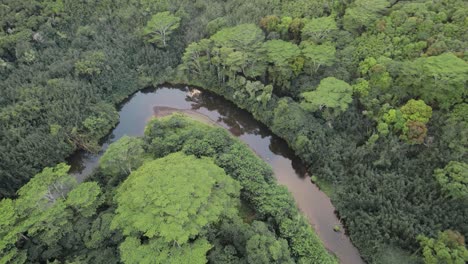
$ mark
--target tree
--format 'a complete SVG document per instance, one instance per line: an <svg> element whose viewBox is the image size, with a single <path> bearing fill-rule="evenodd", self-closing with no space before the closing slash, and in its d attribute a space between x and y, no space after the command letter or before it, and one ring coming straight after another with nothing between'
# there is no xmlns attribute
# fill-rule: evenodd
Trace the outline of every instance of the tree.
<svg viewBox="0 0 468 264"><path fill-rule="evenodd" d="M143 244L136 237L127 237L124 242L120 245L121 259L125 264L134 264L145 263L164 264L201 263L206 263L206 254L211 247L208 241L204 239L196 239L194 242L174 247L169 247L162 241L155 239Z"/></svg>
<svg viewBox="0 0 468 264"><path fill-rule="evenodd" d="M182 58L183 63L182 65L182 69L187 71L188 74L202 76L205 70L210 66L210 62L208 56L206 56L210 51L212 47L212 41L207 39L203 39L203 40L189 44L186 48Z"/></svg>
<svg viewBox="0 0 468 264"><path fill-rule="evenodd" d="M247 254L247 259L248 263L255 264L286 263L290 264L294 263L290 255L287 241L284 239L276 239L275 235L270 232L267 227L263 222L254 222L252 226L256 234L251 237L247 242L246 248Z"/></svg>
<svg viewBox="0 0 468 264"><path fill-rule="evenodd" d="M329 77L322 79L316 90L308 92L301 93L303 99L300 106L306 110L311 111L322 110L324 107L329 108L338 113L344 112L352 101L352 94L353 90L351 86L347 83L341 80L337 79L333 77Z"/></svg>
<svg viewBox="0 0 468 264"><path fill-rule="evenodd" d="M259 25L260 23L261 28L269 32L274 31L276 31L278 24L281 22L279 17L275 15L268 15L270 16L266 16L261 19Z"/></svg>
<svg viewBox="0 0 468 264"><path fill-rule="evenodd" d="M468 260L468 251L465 245L464 237L460 233L451 230L447 230L439 233L436 239L426 237L422 235L418 236L418 240L420 244L423 251L422 253L426 264L438 264L442 263L451 264L465 264Z"/></svg>
<svg viewBox="0 0 468 264"><path fill-rule="evenodd" d="M265 37L261 29L253 24L242 24L237 26L223 29L219 31L210 38L213 42L215 47L211 51L211 63L216 66L218 75L228 75L232 79L236 74L240 73L246 77L255 78L263 75L266 69L265 56L263 51L261 48ZM225 71L227 69L230 71Z"/></svg>
<svg viewBox="0 0 468 264"><path fill-rule="evenodd" d="M400 108L401 113L402 111L403 117L404 119L410 121L417 121L425 124L428 122L432 115L432 109L430 106L426 105L424 101L422 100L418 100L410 99L405 105Z"/></svg>
<svg viewBox="0 0 468 264"><path fill-rule="evenodd" d="M351 32L361 32L364 28L368 27L377 20L381 12L385 10L385 8L389 6L389 2L386 0L357 0L351 5L347 8L343 20L343 27L347 30Z"/></svg>
<svg viewBox="0 0 468 264"><path fill-rule="evenodd" d="M408 120L410 121L407 121L405 125L406 125L405 133L400 137L402 138L413 144L422 144L427 134L427 128L425 124L419 121L414 121Z"/></svg>
<svg viewBox="0 0 468 264"><path fill-rule="evenodd" d="M91 78L94 76L99 75L104 67L106 58L105 59L105 54L101 51L95 51L93 52L89 52L84 55L82 59L76 61L75 66L75 71L77 75L86 77Z"/></svg>
<svg viewBox="0 0 468 264"><path fill-rule="evenodd" d="M334 46L330 43L326 43L319 45L314 44L309 42L302 42L300 46L301 46L303 56L305 57L306 61L311 61L313 65L308 65L312 70L315 74L319 69L322 65L328 66L332 66L335 61L335 56L336 50Z"/></svg>
<svg viewBox="0 0 468 264"><path fill-rule="evenodd" d="M76 180L68 174L69 166L62 163L52 168L46 168L34 177L18 191L18 198L13 201L9 199L0 201L0 254L8 258L17 259L19 264L21 259L26 259L25 251L36 252L30 261L38 260L43 261L53 258L62 253L65 246L60 241L74 230L73 221L76 212L85 217L89 217L95 214L97 208L101 203L99 197L101 193L99 186L94 182L85 183L76 188Z"/></svg>
<svg viewBox="0 0 468 264"><path fill-rule="evenodd" d="M391 127L394 132L401 132L400 138L403 139L412 144L422 144L427 134L427 129L426 125L431 117L432 115L432 108L425 104L424 100L417 100L411 99L399 109L390 109L390 104L384 104L380 111L380 116L378 119L378 124L377 128L380 134L385 135L389 134Z"/></svg>
<svg viewBox="0 0 468 264"><path fill-rule="evenodd" d="M89 217L96 213L97 207L102 204L102 200L100 200L101 190L99 186L96 182L86 182L79 185L74 189L68 193L67 199L65 200L65 204L71 208L75 210L85 217Z"/></svg>
<svg viewBox="0 0 468 264"><path fill-rule="evenodd" d="M425 138L427 134L427 130L426 125L432 115L432 108L425 104L424 100L417 100L411 99L404 105L400 109L403 119L406 120L405 127L403 130L404 135L402 136L410 142L419 144L423 143Z"/></svg>
<svg viewBox="0 0 468 264"><path fill-rule="evenodd" d="M425 102L432 103L436 102L443 109L448 109L452 106L463 101L463 98L468 95L468 89L466 89L466 76L468 76L468 63L457 57L451 53L446 53L436 56L419 58L412 62L404 63L400 73L399 85L403 87L409 87L412 94L421 97Z"/></svg>
<svg viewBox="0 0 468 264"><path fill-rule="evenodd" d="M301 71L303 66L304 60L300 58L301 52L298 46L289 42L284 41L280 40L272 40L264 43L264 47L266 51L268 64L270 62L270 67L268 68L269 76L273 83L279 87L289 87L291 78L298 75Z"/></svg>
<svg viewBox="0 0 468 264"><path fill-rule="evenodd" d="M271 98L273 91L273 85L265 85L258 81L253 82L245 80L242 76L237 78L243 80L239 82L243 83L233 95L237 98L244 98L248 100L254 100L258 102L261 102L264 107Z"/></svg>
<svg viewBox="0 0 468 264"><path fill-rule="evenodd" d="M233 210L239 195L239 184L225 174L223 170L215 165L211 159L207 158L198 159L193 156L187 156L181 153L175 153L154 161L147 162L131 174L125 182L117 189L115 197L117 204L116 215L112 223L112 228L122 230L124 235L134 235L143 234L149 238L156 238L167 243L173 243L181 245L197 235L203 227L218 220L220 216Z"/></svg>
<svg viewBox="0 0 468 264"><path fill-rule="evenodd" d="M153 15L151 19L143 30L143 34L149 38L147 42L154 43L160 47L166 47L167 43L170 39L170 36L174 30L178 29L180 24L180 18L173 15L167 11L165 12L161 12Z"/></svg>
<svg viewBox="0 0 468 264"><path fill-rule="evenodd" d="M125 135L115 142L111 144L99 161L100 167L104 173L113 176L118 176L124 174L128 175L135 169L139 167L143 163L144 157L143 140L139 138L131 137Z"/></svg>
<svg viewBox="0 0 468 264"><path fill-rule="evenodd" d="M325 38L330 31L338 29L336 23L334 16L324 17L314 18L306 21L302 30L302 40L311 40L316 43L320 43L323 38Z"/></svg>
<svg viewBox="0 0 468 264"><path fill-rule="evenodd" d="M213 40L218 47L225 47L232 48L236 50L245 51L252 51L261 47L262 44L265 37L261 29L253 24L242 24L237 26L223 29L214 34L210 39Z"/></svg>
<svg viewBox="0 0 468 264"><path fill-rule="evenodd" d="M451 197L455 199L464 198L468 198L468 164L463 162L451 161L442 169L437 169L434 171L434 175L441 187L443 192L447 194L447 196Z"/></svg>
<svg viewBox="0 0 468 264"><path fill-rule="evenodd" d="M448 114L448 118L445 120L444 125L441 130L443 131L442 140L448 147L453 158L451 159L465 160L468 154L466 150L468 147L468 104L463 103L455 106L451 113Z"/></svg>

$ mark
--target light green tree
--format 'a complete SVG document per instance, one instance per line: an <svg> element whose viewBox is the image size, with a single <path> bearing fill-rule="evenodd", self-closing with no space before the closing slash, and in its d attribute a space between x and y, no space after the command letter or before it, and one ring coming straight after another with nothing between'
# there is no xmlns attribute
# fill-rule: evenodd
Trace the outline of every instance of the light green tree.
<svg viewBox="0 0 468 264"><path fill-rule="evenodd" d="M382 107L377 128L380 134L385 135L389 134L390 130L400 133L400 138L412 144L419 144L423 143L427 133L427 129L426 125L431 117L432 115L432 108L425 104L424 100L418 100L410 99L407 103L398 109L387 109L391 106L387 104Z"/></svg>
<svg viewBox="0 0 468 264"><path fill-rule="evenodd" d="M301 52L298 46L292 43L281 40L272 40L264 43L264 47L266 51L267 56L267 60L270 65L268 69L269 76L273 83L281 87L283 86L290 87L290 79L298 74L302 69L304 61L301 57Z"/></svg>
<svg viewBox="0 0 468 264"><path fill-rule="evenodd" d="M154 43L160 47L166 47L167 43L170 39L170 36L173 31L179 28L180 24L180 18L173 15L167 11L165 12L161 12L153 15L151 19L143 30L143 34L148 38L147 42Z"/></svg>
<svg viewBox="0 0 468 264"><path fill-rule="evenodd" d="M188 45L183 55L182 59L184 63L181 65L182 69L188 73L188 74L199 75L199 76L203 75L205 69L207 69L211 63L206 54L209 54L212 46L212 40L204 39L198 42L194 42Z"/></svg>
<svg viewBox="0 0 468 264"><path fill-rule="evenodd" d="M418 100L410 99L407 103L400 108L401 113L402 111L403 117L404 119L410 121L416 121L421 122L425 124L428 122L432 115L432 109L430 106L426 105L424 101L422 100Z"/></svg>
<svg viewBox="0 0 468 264"><path fill-rule="evenodd" d="M432 108L425 104L424 100L417 100L411 99L404 105L400 109L403 119L406 121L402 137L407 140L411 143L415 143L419 144L423 143L425 138L427 134L427 129L426 125L432 115Z"/></svg>
<svg viewBox="0 0 468 264"><path fill-rule="evenodd" d="M367 27L373 23L381 16L381 12L385 10L385 8L389 6L389 2L386 0L356 0L353 4L348 7L343 18L343 27L347 30L351 32L360 32L363 28Z"/></svg>
<svg viewBox="0 0 468 264"><path fill-rule="evenodd" d="M451 161L442 169L437 169L433 172L436 179L440 185L442 189L448 196L456 199L461 198L468 198L468 164L463 162Z"/></svg>
<svg viewBox="0 0 468 264"><path fill-rule="evenodd" d="M89 182L74 188L77 184L75 179L67 173L70 167L63 163L51 168L46 168L34 177L18 191L18 196L15 200L7 199L0 201L0 253L3 263L8 263L8 260L18 260L14 263L21 263L20 259L25 260L25 252L16 248L16 243L26 243L34 239L35 246L41 247L48 247L51 252L61 248L60 239L66 234L73 231L73 225L70 220L74 218L76 212L86 217L93 215L96 209L101 203L100 197L101 191L97 183ZM47 251L41 256L47 260Z"/></svg>
<svg viewBox="0 0 468 264"><path fill-rule="evenodd" d="M466 87L466 82L468 74L468 63L457 57L451 53L446 53L436 56L426 57L417 59L412 62L403 64L402 70L400 74L400 85L406 87L411 87L411 91L414 95L419 96L425 101L429 103L437 102L440 107L444 109L448 109L452 106L463 101L463 98L468 95L468 90Z"/></svg>
<svg viewBox="0 0 468 264"><path fill-rule="evenodd" d="M214 45L210 53L211 59L211 63L217 67L217 73L223 76L218 76L219 79L223 79L224 75L228 75L232 78L238 73L242 73L244 76L254 78L261 76L266 70L266 66L265 55L262 47L265 36L260 28L253 24L242 24L237 26L223 29L219 31L210 38Z"/></svg>
<svg viewBox="0 0 468 264"><path fill-rule="evenodd" d="M184 244L184 245L171 247L158 239L153 239L144 244L142 244L136 237L127 237L124 242L120 246L121 260L126 264L138 264L142 263L163 264L177 264L192 263L201 264L207 262L206 254L212 247L206 239L199 238L193 242Z"/></svg>
<svg viewBox="0 0 468 264"><path fill-rule="evenodd" d="M248 263L255 264L268 264L273 263L290 264L294 263L291 257L287 241L284 239L276 239L275 235L269 231L267 226L262 222L257 222L257 221L252 224L255 233L247 242L246 248L247 254L247 259Z"/></svg>
<svg viewBox="0 0 468 264"><path fill-rule="evenodd" d="M84 76L90 78L94 76L99 75L104 67L105 63L105 54L101 51L97 51L93 52L90 52L85 54L82 59L79 60L75 62L75 71L77 75Z"/></svg>
<svg viewBox="0 0 468 264"><path fill-rule="evenodd" d="M366 79L360 78L359 78L355 81L357 82L353 85L352 85L354 93L360 95L360 96L365 98L366 97L369 95L370 88L369 83Z"/></svg>
<svg viewBox="0 0 468 264"><path fill-rule="evenodd" d="M130 174L133 170L137 168L143 163L144 157L143 140L139 138L131 137L125 135L117 141L111 144L99 161L100 167L104 173L113 176L117 176L123 174Z"/></svg>
<svg viewBox="0 0 468 264"><path fill-rule="evenodd" d="M96 182L86 182L79 185L68 193L67 199L65 200L65 204L69 207L75 210L85 217L89 217L93 215L96 211L98 206L102 204L102 200L100 200L101 190L99 186Z"/></svg>
<svg viewBox="0 0 468 264"><path fill-rule="evenodd" d="M425 264L465 264L468 260L468 253L463 236L459 233L451 230L447 230L443 232L439 232L437 239L426 237L422 235L418 236L418 239L422 249L422 253L424 258Z"/></svg>
<svg viewBox="0 0 468 264"><path fill-rule="evenodd" d="M303 42L300 44L302 51L303 56L306 60L306 67L310 68L312 73L316 73L321 66L332 66L335 61L335 56L336 50L334 46L330 43L326 43L319 45L309 42ZM311 64L307 63L309 60Z"/></svg>
<svg viewBox="0 0 468 264"><path fill-rule="evenodd" d="M223 29L214 34L210 39L214 41L217 46L222 47L226 47L233 48L237 50L250 51L260 48L264 40L265 36L260 28L253 24L242 24L237 26Z"/></svg>
<svg viewBox="0 0 468 264"><path fill-rule="evenodd" d="M221 215L232 213L239 196L239 184L225 174L223 170L215 165L211 159L205 158L198 159L193 156L187 156L181 153L175 153L154 161L148 162L132 173L128 178L116 191L115 200L117 204L116 214L111 226L115 229L121 229L124 235L144 234L147 238L157 238L167 243L183 244L198 234L203 227L218 220Z"/></svg>
<svg viewBox="0 0 468 264"><path fill-rule="evenodd" d="M353 90L351 86L347 83L341 80L337 79L333 77L329 77L322 79L316 90L302 93L302 98L301 107L306 110L311 111L324 110L324 108L332 109L335 114L337 114L346 111L349 105L352 101L352 96Z"/></svg>
<svg viewBox="0 0 468 264"><path fill-rule="evenodd" d="M311 40L318 44L322 39L325 38L330 31L338 29L336 23L334 16L324 17L314 18L306 21L302 30L302 40Z"/></svg>

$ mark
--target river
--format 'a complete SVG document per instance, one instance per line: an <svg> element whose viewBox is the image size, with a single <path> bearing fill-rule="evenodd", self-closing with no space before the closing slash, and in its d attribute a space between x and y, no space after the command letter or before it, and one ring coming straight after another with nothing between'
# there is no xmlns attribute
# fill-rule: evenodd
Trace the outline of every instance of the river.
<svg viewBox="0 0 468 264"><path fill-rule="evenodd" d="M156 116L162 116L174 111L187 111L198 114L225 128L232 134L248 145L264 160L270 164L279 183L286 186L293 195L298 206L308 219L327 249L336 255L342 264L357 264L364 263L357 250L345 234L344 228L335 214L335 210L329 198L311 182L304 165L301 161L288 146L286 142L272 133L268 128L253 118L251 114L237 107L232 103L217 95L204 91L197 96L188 97L188 88L161 87L141 90L123 102L119 108L120 122L112 132L103 141L102 150L97 154L93 154L82 151L78 151L68 159L71 166L71 172L79 181L83 181L97 165L100 157L110 144L125 135L132 136L142 136L147 121ZM336 232L332 229L337 225L341 227L342 232Z"/></svg>

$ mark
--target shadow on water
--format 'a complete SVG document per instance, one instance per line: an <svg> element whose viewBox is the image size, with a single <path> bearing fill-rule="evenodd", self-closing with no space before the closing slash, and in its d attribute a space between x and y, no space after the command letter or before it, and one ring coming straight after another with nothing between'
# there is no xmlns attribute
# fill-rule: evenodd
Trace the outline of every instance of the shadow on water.
<svg viewBox="0 0 468 264"><path fill-rule="evenodd" d="M299 158L297 158L284 140L276 136L264 125L254 119L250 113L237 107L232 103L217 95L204 91L198 96L189 97L189 89L184 86L171 87L151 88L144 89L129 97L118 107L120 118L119 123L109 135L103 139L101 152L94 154L78 151L68 159L71 166L71 173L75 175L79 181L84 180L98 164L100 157L110 144L125 135L132 136L142 136L147 121L156 116L163 116L175 111L186 111L202 115L213 123L225 128L249 146L263 159L270 164L279 183L286 186L293 195L298 206L308 219L327 248L329 250L340 258L340 263L351 264L363 263L358 252L344 232L334 232L333 228L337 225L344 229L334 212L335 210L329 198L310 181L306 168Z"/></svg>

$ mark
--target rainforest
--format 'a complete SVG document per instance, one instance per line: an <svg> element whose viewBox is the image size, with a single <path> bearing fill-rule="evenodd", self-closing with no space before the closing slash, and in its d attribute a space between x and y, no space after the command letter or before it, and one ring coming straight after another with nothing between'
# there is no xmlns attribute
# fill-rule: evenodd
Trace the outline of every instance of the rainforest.
<svg viewBox="0 0 468 264"><path fill-rule="evenodd" d="M0 263L243 263L247 264L288 263L379 263L463 264L468 262L468 251L465 240L468 233L468 3L462 0L23 0L1 0L0 9Z"/></svg>

